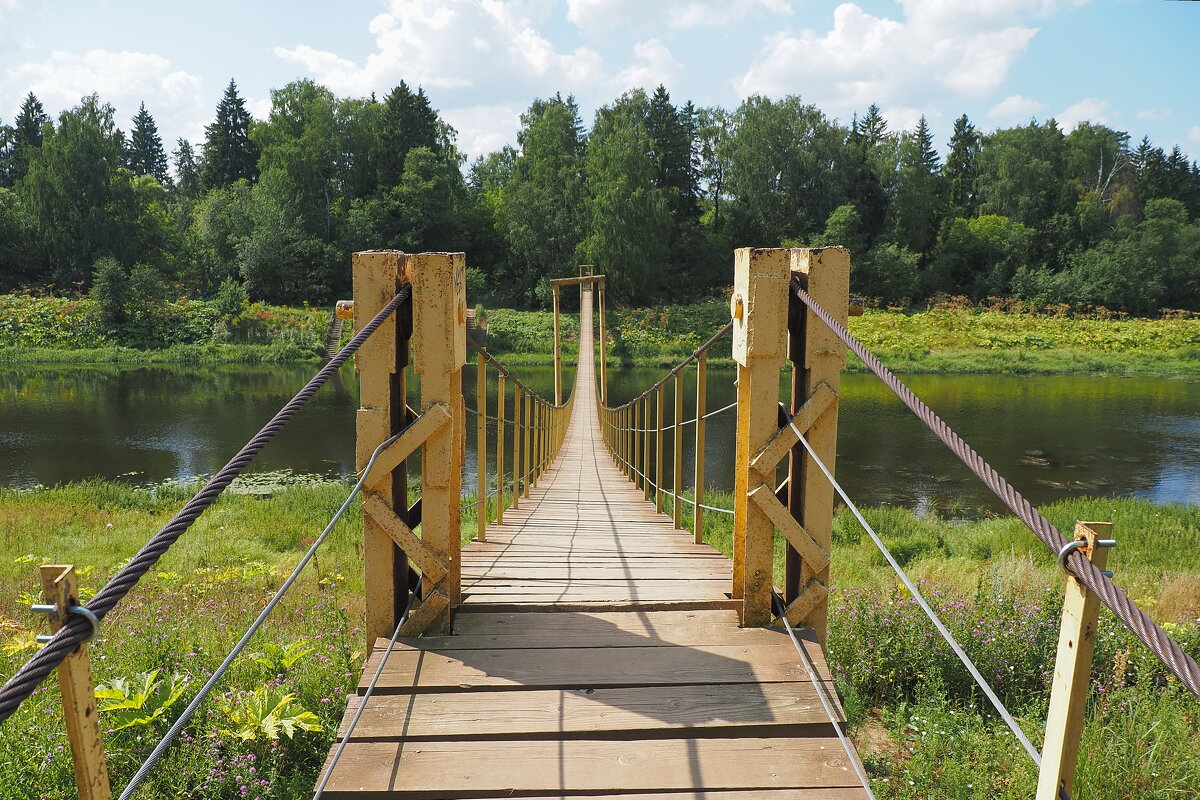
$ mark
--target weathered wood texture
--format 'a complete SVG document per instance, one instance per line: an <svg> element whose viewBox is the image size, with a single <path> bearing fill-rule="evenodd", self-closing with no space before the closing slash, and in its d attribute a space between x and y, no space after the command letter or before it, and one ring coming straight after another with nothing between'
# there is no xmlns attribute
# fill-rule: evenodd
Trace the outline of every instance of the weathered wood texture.
<svg viewBox="0 0 1200 800"><path fill-rule="evenodd" d="M817 697L818 690L833 695L827 665L808 631L822 687L814 686L785 633L769 628L741 628L730 591L731 562L674 525L608 457L598 428L592 363L585 359L577 370L574 407L563 449L528 497L462 552L462 598L451 635L402 639L387 659L378 684L325 791L325 798L585 798L750 800L860 800L866 797ZM358 695L349 699L343 734L388 643L379 638L367 662ZM591 292L584 292L580 353L591 351Z"/></svg>

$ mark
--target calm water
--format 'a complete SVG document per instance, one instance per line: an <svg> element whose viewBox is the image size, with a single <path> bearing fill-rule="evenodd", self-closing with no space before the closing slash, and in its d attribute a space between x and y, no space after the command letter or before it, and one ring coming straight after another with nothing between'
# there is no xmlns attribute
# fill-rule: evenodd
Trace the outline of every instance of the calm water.
<svg viewBox="0 0 1200 800"><path fill-rule="evenodd" d="M206 474L218 469L309 377L309 367L32 367L0 369L0 484L19 488L99 476L144 482ZM1161 502L1200 503L1200 383L1149 378L957 376L911 376L910 386L1036 505L1074 495L1137 496ZM997 506L982 487L872 376L844 377L837 472L853 496L868 504L887 503L960 514ZM354 373L347 368L261 454L254 468L348 476L353 470L354 411L357 401ZM731 412L709 420L706 470L710 487L730 488L733 426ZM610 371L610 397L622 401L660 376L659 369ZM733 371L713 369L709 374L709 409L716 409L734 400ZM519 368L515 372L534 389L552 391L550 368ZM468 487L474 487L474 426L468 425ZM466 369L464 381L468 405L475 407L473 368ZM685 476L692 474L691 428L684 441ZM694 387L685 380L685 418L692 413ZM493 382L488 411L496 409Z"/></svg>

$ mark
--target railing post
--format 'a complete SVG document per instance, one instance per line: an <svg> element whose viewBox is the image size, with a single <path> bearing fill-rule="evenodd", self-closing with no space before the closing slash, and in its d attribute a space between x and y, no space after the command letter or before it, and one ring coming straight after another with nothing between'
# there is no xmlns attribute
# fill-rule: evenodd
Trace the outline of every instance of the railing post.
<svg viewBox="0 0 1200 800"><path fill-rule="evenodd" d="M487 496L486 463L487 454L486 439L486 414L487 408L486 385L486 361L483 352L478 352L477 357L477 365L476 388L477 424L476 428L477 436L477 537L480 542L486 542L487 508Z"/></svg>
<svg viewBox="0 0 1200 800"><path fill-rule="evenodd" d="M404 628L410 633L449 632L451 628L451 607L460 603L461 471L465 458L464 404L461 373L466 361L466 340L465 253L425 253L408 257L413 290L413 365L420 378L420 409L422 414L436 404L448 406L452 420L422 443L422 542L442 561L447 573L430 586L428 575L423 582L423 605L411 614Z"/></svg>
<svg viewBox="0 0 1200 800"><path fill-rule="evenodd" d="M746 626L768 625L772 619L772 566L774 526L764 510L748 499L749 494L773 482L774 464L766 476L751 468L753 459L778 430L779 374L785 355L790 272L788 250L778 249L739 248L735 252L735 279L730 311L734 321L732 354L738 366L735 477L735 499L733 597L743 599L742 624Z"/></svg>
<svg viewBox="0 0 1200 800"><path fill-rule="evenodd" d="M93 680L88 655L89 644L84 642L65 658L57 669L63 705L65 725L71 750L79 800L111 800L112 796L98 714ZM40 573L45 605L55 607L50 613L50 630L55 633L67 622L70 606L80 606L77 579L73 565L42 565Z"/></svg>
<svg viewBox="0 0 1200 800"><path fill-rule="evenodd" d="M673 500L673 524L677 529L682 527L682 439L683 430L681 425L683 410L683 381L682 370L674 377L674 399L673 466L672 482Z"/></svg>
<svg viewBox="0 0 1200 800"><path fill-rule="evenodd" d="M506 381L504 373L500 371L498 375L497 406L497 441L496 452L497 474L497 525L502 525L505 506L506 483L505 478L505 452L504 443L505 429Z"/></svg>
<svg viewBox="0 0 1200 800"><path fill-rule="evenodd" d="M1098 620L1099 598L1072 575L1068 574L1056 658L1036 800L1058 800L1060 788L1072 794L1080 739L1082 735ZM1111 541L1112 524L1101 522L1076 522L1075 541L1085 542L1082 550L1094 566L1101 570L1105 569Z"/></svg>
<svg viewBox="0 0 1200 800"><path fill-rule="evenodd" d="M535 424L533 396L531 392L525 392L525 425L523 446L524 450L524 463L523 494L528 499L531 487L531 482L536 465L534 459L532 443Z"/></svg>
<svg viewBox="0 0 1200 800"><path fill-rule="evenodd" d="M706 353L702 353L697 357L696 390L696 416L694 472L694 497L696 505L694 511L694 543L703 544L704 497L705 479L704 471L705 461L705 445L706 383Z"/></svg>
<svg viewBox="0 0 1200 800"><path fill-rule="evenodd" d="M412 332L412 304L403 303L362 345L354 357L359 378L360 404L356 417L356 463L358 471L364 469L374 449L408 424L405 369L409 362L409 338ZM408 556L389 535L382 522L364 514L364 558L365 632L368 644L391 635L407 603L410 590ZM352 254L355 326L360 330L409 282L406 255L398 251L369 251ZM380 499L402 523L408 523L407 462L402 460L374 489Z"/></svg>
<svg viewBox="0 0 1200 800"><path fill-rule="evenodd" d="M512 509L519 509L519 499L521 495L522 446L523 438L523 409L522 390L520 384L515 384L514 390L513 458Z"/></svg>
<svg viewBox="0 0 1200 800"><path fill-rule="evenodd" d="M605 280L602 275L598 280L599 332L599 371L600 401L603 406L608 403L606 373L606 356L605 287Z"/></svg>
<svg viewBox="0 0 1200 800"><path fill-rule="evenodd" d="M788 291L789 358L792 362L790 409L793 414L811 400L816 404L818 391L822 394L823 410L816 413L806 430L801 430L812 448L831 471L835 471L840 380L845 363L845 348L836 335ZM834 488L798 441L789 453L788 511L825 557L831 552ZM790 623L811 628L821 643L825 643L828 613L829 562L808 563L789 542L785 549L784 597ZM848 322L850 253L840 246L820 249L795 249L790 252L790 275L798 276L810 295L842 324Z"/></svg>
<svg viewBox="0 0 1200 800"><path fill-rule="evenodd" d="M650 477L651 444L650 435L650 398L647 396L642 399L643 413L643 442L642 473L644 477L643 484L643 490L644 500L649 500L652 489L652 484ZM662 483L656 477L656 483Z"/></svg>
<svg viewBox="0 0 1200 800"><path fill-rule="evenodd" d="M560 334L560 285L552 284L553 296L553 340L554 350L553 357L555 405L562 404L562 368Z"/></svg>
<svg viewBox="0 0 1200 800"><path fill-rule="evenodd" d="M656 419L655 442L655 482L657 486L655 493L656 510L662 514L664 505L663 464L664 409L665 401L664 393L660 390L655 392Z"/></svg>

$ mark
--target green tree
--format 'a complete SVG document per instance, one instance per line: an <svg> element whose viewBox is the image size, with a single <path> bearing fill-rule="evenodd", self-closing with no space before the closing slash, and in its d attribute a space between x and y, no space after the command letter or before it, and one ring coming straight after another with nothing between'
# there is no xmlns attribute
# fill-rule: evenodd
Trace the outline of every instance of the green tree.
<svg viewBox="0 0 1200 800"><path fill-rule="evenodd" d="M892 229L895 241L909 250L922 255L928 253L935 243L944 199L943 182L940 173L939 160L926 119L921 115L916 131L901 136L899 165L896 178L894 198L891 204Z"/></svg>
<svg viewBox="0 0 1200 800"><path fill-rule="evenodd" d="M201 184L206 189L228 185L243 179L253 183L258 178L258 146L250 139L251 117L238 93L236 82L232 78L217 106L214 122L206 127L206 136L202 151L202 162L200 172Z"/></svg>
<svg viewBox="0 0 1200 800"><path fill-rule="evenodd" d="M171 187L167 158L154 119L147 110L143 101L133 120L133 126L127 152L127 166L136 175L149 175L165 187Z"/></svg>
<svg viewBox="0 0 1200 800"><path fill-rule="evenodd" d="M1041 124L1031 123L1025 127L997 130L985 138L979 158L980 211L985 214L1006 216L1030 228L1037 228L1056 214L1074 212L1071 185L1065 179L1065 137L1052 118Z"/></svg>
<svg viewBox="0 0 1200 800"><path fill-rule="evenodd" d="M251 190L248 210L251 224L250 234L238 240L236 246L239 269L251 297L278 302L294 302L300 298L322 303L331 295L331 250L317 237L306 230L302 194L284 169L271 169L263 172L260 180Z"/></svg>
<svg viewBox="0 0 1200 800"><path fill-rule="evenodd" d="M660 175L660 159L654 151L655 142L647 128L649 104L644 93L638 90L625 95L613 104L599 109L588 143L585 162L586 184L591 224L589 234L580 247L581 259L594 264L606 275L606 285L616 298L637 302L659 294L669 274L664 268L668 255L668 242L672 225L669 197L673 190L657 185Z"/></svg>
<svg viewBox="0 0 1200 800"><path fill-rule="evenodd" d="M218 187L203 194L192 209L192 218L187 239L192 256L187 282L203 295L210 295L226 280L235 278L241 275L238 248L252 233L251 198L252 187L247 181L242 180L228 186Z"/></svg>
<svg viewBox="0 0 1200 800"><path fill-rule="evenodd" d="M16 192L12 189L0 187L0 291L14 289L38 282L37 261L33 256L34 250L33 222Z"/></svg>
<svg viewBox="0 0 1200 800"><path fill-rule="evenodd" d="M536 100L522 117L522 128L518 134L520 151L505 188L500 214L500 224L512 255L503 283L513 301L528 303L535 299L534 291L540 280L566 274L574 267L577 244L584 238L585 218L582 155L586 143L574 98L558 95L546 100Z"/></svg>
<svg viewBox="0 0 1200 800"><path fill-rule="evenodd" d="M200 177L192 145L187 139L179 138L173 155L176 173L178 180L175 186L179 195L189 199L195 199L200 192Z"/></svg>
<svg viewBox="0 0 1200 800"><path fill-rule="evenodd" d="M949 141L949 152L942 173L946 185L948 205L948 219L976 217L978 209L977 181L978 177L978 160L981 149L981 137L964 113L955 121L952 135Z"/></svg>
<svg viewBox="0 0 1200 800"><path fill-rule="evenodd" d="M30 92L23 101L11 128L5 128L0 137L6 140L0 144L0 185L13 186L26 175L32 153L41 147L50 118L43 106L34 93Z"/></svg>
<svg viewBox="0 0 1200 800"><path fill-rule="evenodd" d="M384 99L380 123L380 133L378 157L378 183L381 189L386 190L399 184L403 176L409 151L416 147L424 147L436 153L440 150L439 131L439 120L422 88L415 93L402 81Z"/></svg>
<svg viewBox="0 0 1200 800"><path fill-rule="evenodd" d="M1028 264L1033 232L1021 223L999 215L984 215L973 219L956 218L947 228L937 248L931 273L933 290L967 295L977 300L990 296L1008 296L1012 290L1010 284L1017 269Z"/></svg>

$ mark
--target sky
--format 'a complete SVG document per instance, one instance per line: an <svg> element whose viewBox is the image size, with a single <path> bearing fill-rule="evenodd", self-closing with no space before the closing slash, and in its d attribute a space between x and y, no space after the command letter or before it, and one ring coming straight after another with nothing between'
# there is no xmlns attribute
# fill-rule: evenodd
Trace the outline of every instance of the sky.
<svg viewBox="0 0 1200 800"><path fill-rule="evenodd" d="M1054 118L1067 130L1084 120L1103 124L1200 157L1200 2L1167 0L643 0L208 0L201 4L140 0L0 0L0 121L11 122L26 94L32 90L55 117L92 91L114 106L124 129L144 101L169 152L179 136L199 145L229 79L234 79L256 118L270 113L270 91L299 78L312 78L340 96L383 96L401 80L424 87L436 109L458 130L458 144L471 158L515 142L520 115L535 97L574 94L587 124L596 110L631 88L666 85L674 101L735 108L745 97L797 95L844 122L876 102L894 130L910 130L924 113L943 152L955 119L965 112L982 131Z"/></svg>

